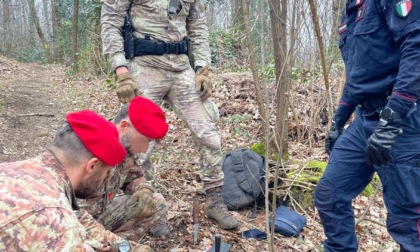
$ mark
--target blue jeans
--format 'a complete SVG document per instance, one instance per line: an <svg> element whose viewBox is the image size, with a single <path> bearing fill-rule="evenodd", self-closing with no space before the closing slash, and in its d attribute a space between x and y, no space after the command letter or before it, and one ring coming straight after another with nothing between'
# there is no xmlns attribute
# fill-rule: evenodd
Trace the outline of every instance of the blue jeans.
<svg viewBox="0 0 420 252"><path fill-rule="evenodd" d="M331 153L327 167L315 190L315 204L318 210L327 238L324 242L324 251L357 251L358 245L355 230L355 225L352 201L370 182L376 170L382 182L384 200L388 212L387 219L387 228L389 233L400 246L401 251L420 251L420 112L419 108L404 120L402 128L403 132L397 138L392 150L393 162L385 166L368 166L365 162L365 149L368 139L376 127L379 119L377 114L369 116L359 107L356 118L338 139Z"/></svg>

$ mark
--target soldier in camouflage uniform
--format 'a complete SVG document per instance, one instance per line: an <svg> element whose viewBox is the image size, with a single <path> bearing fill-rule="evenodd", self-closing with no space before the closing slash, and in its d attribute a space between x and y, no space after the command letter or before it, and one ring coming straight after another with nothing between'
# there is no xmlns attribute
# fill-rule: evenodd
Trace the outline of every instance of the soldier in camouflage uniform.
<svg viewBox="0 0 420 252"><path fill-rule="evenodd" d="M208 217L216 221L222 229L232 229L238 227L238 221L230 215L222 200L220 193L223 182L223 173L221 169L221 157L222 159L220 136L214 123L203 105L212 92L212 87L208 74L208 67L210 63L210 53L204 6L199 0L103 0L101 17L103 49L117 75L117 95L121 103L126 103L139 94L150 99L159 105L163 99L172 105L178 117L182 119L191 132L200 153L200 168L203 185L207 197L205 207L205 212ZM124 38L122 34L122 27L127 13L129 12L133 26L133 34L135 38L132 47L133 57L127 55L130 59L126 60L124 50ZM187 54L189 50L192 54L194 69L190 66L190 59ZM187 35L190 42L187 49Z"/></svg>
<svg viewBox="0 0 420 252"><path fill-rule="evenodd" d="M0 164L0 233L0 251L94 251L91 247L86 244L86 232L73 210L78 209L74 196L85 198L97 190L112 167L123 160L126 153L119 141L116 127L92 111L82 111L66 115L67 121L58 130L49 150L32 159L11 163ZM104 249L108 251L114 251L123 240L118 237L114 240L110 241ZM141 246L130 242L133 251L140 251L144 252L153 251L147 246ZM103 235L107 236L110 232L102 229Z"/></svg>
<svg viewBox="0 0 420 252"><path fill-rule="evenodd" d="M123 162L117 165L115 169L111 170L100 189L97 193L84 200L78 199L78 203L86 211L79 213L85 219L90 218L91 222L82 223L87 227L96 226L91 223L99 222L108 230L121 237L131 240L139 240L147 231L155 236L169 236L169 230L164 221L168 209L164 197L160 194L146 181L142 170L134 160L134 154L146 152L150 141L164 137L168 130L164 113L158 106L148 99L141 97L136 97L128 105L124 105L120 110L114 121L118 129L120 141L127 151L127 155ZM89 244L96 249L104 247L98 240L95 228L89 228L87 232L90 239ZM87 217L88 213L92 217Z"/></svg>

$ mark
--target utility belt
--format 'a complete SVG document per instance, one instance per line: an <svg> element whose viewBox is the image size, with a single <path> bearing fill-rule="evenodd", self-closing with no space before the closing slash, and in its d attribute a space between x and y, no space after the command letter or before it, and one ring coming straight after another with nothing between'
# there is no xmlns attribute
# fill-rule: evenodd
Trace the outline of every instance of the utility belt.
<svg viewBox="0 0 420 252"><path fill-rule="evenodd" d="M122 27L122 31L124 40L124 46L125 58L130 60L136 56L151 55L176 54L189 54L188 49L188 38L186 35L181 41L171 42L167 42L152 40L149 35L146 35L144 39L133 37L134 29L129 11L125 16L124 23ZM172 9L177 2L171 0L170 6ZM173 12L173 9L169 10Z"/></svg>
<svg viewBox="0 0 420 252"><path fill-rule="evenodd" d="M386 105L388 102L389 96L391 92L386 92L386 93L379 95L375 97L370 98L361 103L360 106L367 112L380 112L379 109L381 109L386 106Z"/></svg>
<svg viewBox="0 0 420 252"><path fill-rule="evenodd" d="M131 58L136 56L151 55L175 54L188 54L188 40L186 36L182 41L171 42L167 42L152 40L147 35L145 39L137 38L133 38L133 44Z"/></svg>

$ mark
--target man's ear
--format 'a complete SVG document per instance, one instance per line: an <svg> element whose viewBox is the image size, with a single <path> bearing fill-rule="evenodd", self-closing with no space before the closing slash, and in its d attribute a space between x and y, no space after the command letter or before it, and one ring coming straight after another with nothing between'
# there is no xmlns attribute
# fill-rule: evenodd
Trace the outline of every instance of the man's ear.
<svg viewBox="0 0 420 252"><path fill-rule="evenodd" d="M130 122L127 120L123 119L119 124L119 126L121 130L120 134L121 133L125 133L128 132L128 131L130 127Z"/></svg>
<svg viewBox="0 0 420 252"><path fill-rule="evenodd" d="M94 157L88 161L86 166L85 169L87 174L90 174L95 172L96 170L101 168L102 163L98 158Z"/></svg>

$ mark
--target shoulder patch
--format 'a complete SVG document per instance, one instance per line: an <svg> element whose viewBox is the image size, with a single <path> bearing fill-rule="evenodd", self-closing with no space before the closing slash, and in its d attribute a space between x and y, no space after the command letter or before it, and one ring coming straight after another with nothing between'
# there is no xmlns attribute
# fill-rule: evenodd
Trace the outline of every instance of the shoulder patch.
<svg viewBox="0 0 420 252"><path fill-rule="evenodd" d="M346 32L347 28L347 23L345 22L341 24L340 24L337 29L338 33L338 34L342 34L342 33Z"/></svg>
<svg viewBox="0 0 420 252"><path fill-rule="evenodd" d="M406 18L408 16L412 9L412 1L410 0L402 0L396 4L396 12L398 16L402 18Z"/></svg>
<svg viewBox="0 0 420 252"><path fill-rule="evenodd" d="M360 6L357 12L357 15L355 21L356 23L361 20L364 16L366 7L366 4L362 4L364 5Z"/></svg>

